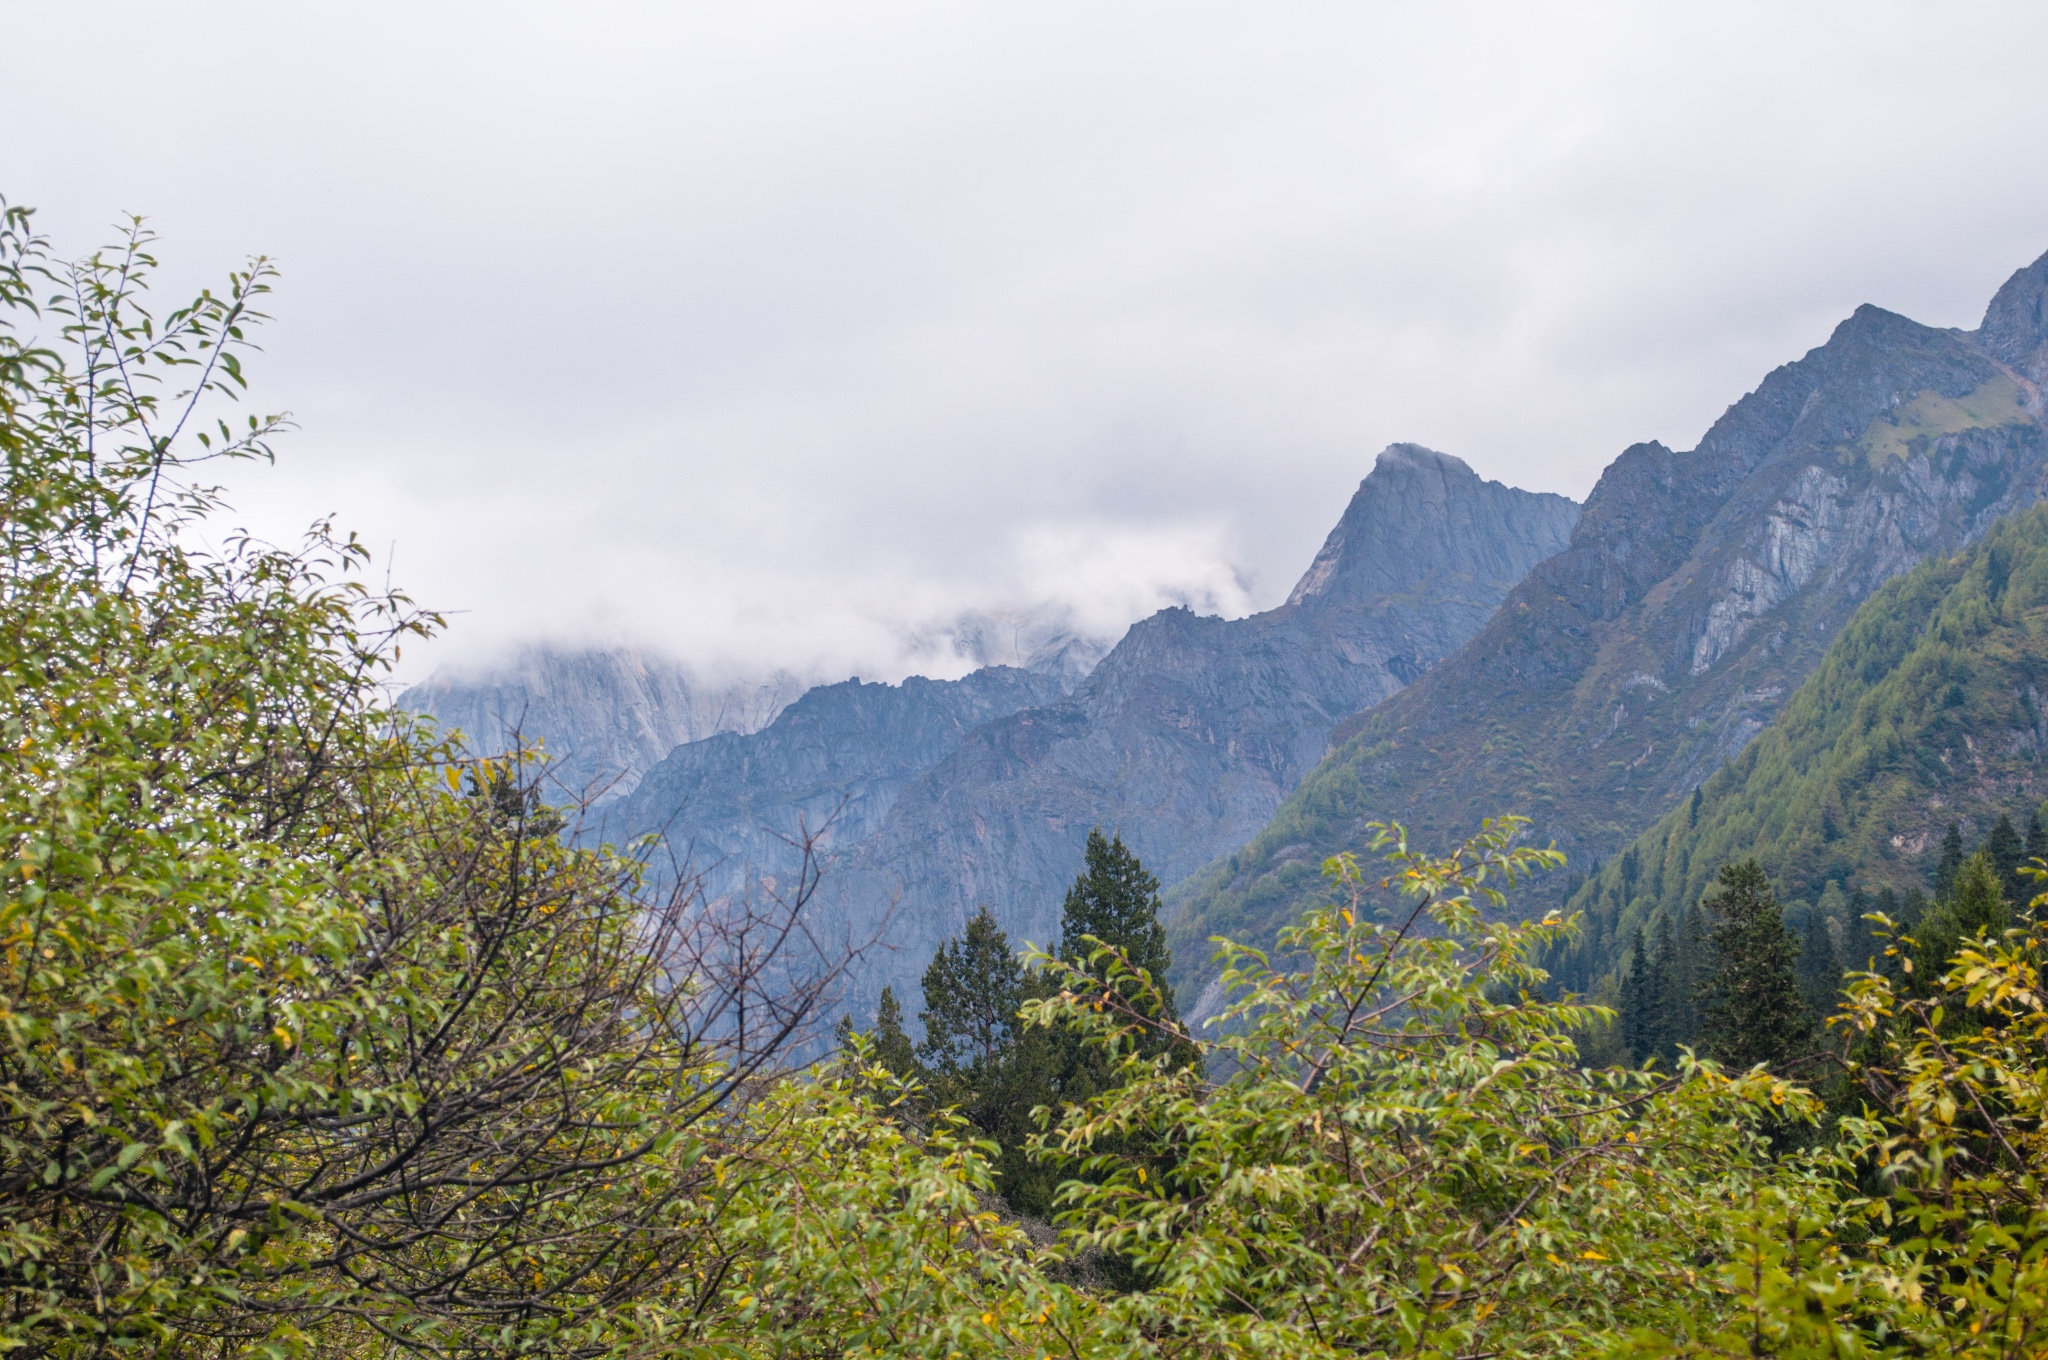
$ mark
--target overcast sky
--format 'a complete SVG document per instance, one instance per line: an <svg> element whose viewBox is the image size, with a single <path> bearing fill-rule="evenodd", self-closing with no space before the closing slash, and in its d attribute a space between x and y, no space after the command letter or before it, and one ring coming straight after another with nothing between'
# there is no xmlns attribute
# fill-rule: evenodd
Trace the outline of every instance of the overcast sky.
<svg viewBox="0 0 2048 1360"><path fill-rule="evenodd" d="M638 640L715 670L789 666L822 675L947 669L902 640L962 611L1062 603L1102 631L1176 600L1231 614L1278 603L1386 442L1411 439L1461 456L1486 476L1582 498L1617 451L1640 438L1689 447L1725 407L1867 300L1941 326L1973 326L2002 278L2048 248L2048 5L1023 4L433 5L7 4L0 194L34 206L61 250L82 254L124 209L151 214L178 278L197 284L259 250L282 262L257 403L296 413L279 467L237 484L241 519L278 536L329 510L379 548L421 601L460 612L436 659L463 659L519 639Z"/></svg>

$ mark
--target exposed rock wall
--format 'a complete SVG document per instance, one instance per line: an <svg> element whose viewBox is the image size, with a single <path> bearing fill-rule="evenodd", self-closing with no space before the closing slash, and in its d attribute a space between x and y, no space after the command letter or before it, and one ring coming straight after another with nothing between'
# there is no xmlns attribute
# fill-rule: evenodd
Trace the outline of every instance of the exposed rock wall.
<svg viewBox="0 0 2048 1360"><path fill-rule="evenodd" d="M1446 846L1494 813L1524 812L1580 866L1612 853L1745 746L1808 674L1854 609L1881 584L1929 555L1970 544L1997 518L2040 497L2048 456L2037 376L2048 370L2048 256L2002 288L1978 334L1936 330L1870 306L1859 309L1819 349L1771 374L1685 454L1652 443L1629 448L1603 474L1565 552L1538 567L1483 630L1442 666L1336 731L1333 751L1256 838L1185 885L1174 904L1183 964L1199 966L1188 943L1214 933L1265 938L1319 889L1315 866L1328 854L1357 845L1369 820L1403 820L1424 846ZM1523 907L1548 906L1565 879L1524 896Z"/></svg>

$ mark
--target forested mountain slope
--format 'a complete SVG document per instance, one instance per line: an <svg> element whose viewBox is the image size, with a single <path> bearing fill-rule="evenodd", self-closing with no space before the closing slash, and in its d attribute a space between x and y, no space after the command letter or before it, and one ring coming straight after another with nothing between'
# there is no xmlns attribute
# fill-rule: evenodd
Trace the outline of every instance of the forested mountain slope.
<svg viewBox="0 0 2048 1360"><path fill-rule="evenodd" d="M1563 985L1584 989L1610 970L1638 927L1695 903L1721 864L1754 855L1774 879L1782 901L1818 900L1833 883L1845 893L1923 888L1950 823L1973 844L2004 814L2021 823L2048 792L2042 752L2048 745L2048 507L2035 507L2003 521L1966 553L1938 557L1884 587L1860 609L1780 716L1735 759L1590 878L1569 901L1587 919L1578 945L1559 960L1555 971Z"/></svg>
<svg viewBox="0 0 2048 1360"><path fill-rule="evenodd" d="M1772 373L1684 454L1654 443L1632 446L1602 474L1565 552L1539 566L1457 656L1339 730L1333 750L1251 842L1175 894L1177 955L1183 971L1199 964L1203 936L1266 937L1319 889L1319 862L1358 843L1369 820L1401 819L1423 845L1450 845L1488 814L1523 812L1578 865L1611 855L1745 746L1779 711L1856 608L1877 588L1930 553L1951 553L2041 494L2047 452L2039 382L2048 366L2048 256L2007 282L1976 333L1936 330L1874 307L1859 308L1820 348ZM1554 904L1565 885L1560 877L1529 906Z"/></svg>
<svg viewBox="0 0 2048 1360"><path fill-rule="evenodd" d="M939 941L958 932L973 909L989 905L1013 940L1048 941L1092 826L1117 831L1158 878L1171 884L1254 832L1325 750L1332 725L1422 674L1476 631L1531 566L1564 547L1579 508L1568 500L1484 481L1460 460L1410 444L1385 450L1286 604L1234 622L1171 608L1137 624L1068 698L987 724L900 796L878 834L831 866L820 905L857 934L877 932L894 950L861 980L868 1002L891 980L906 992Z"/></svg>

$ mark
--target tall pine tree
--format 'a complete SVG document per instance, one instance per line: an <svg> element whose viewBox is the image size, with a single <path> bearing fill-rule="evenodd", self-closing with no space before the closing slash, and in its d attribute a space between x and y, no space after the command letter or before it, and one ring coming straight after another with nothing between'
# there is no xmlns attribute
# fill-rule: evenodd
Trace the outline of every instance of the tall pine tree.
<svg viewBox="0 0 2048 1360"><path fill-rule="evenodd" d="M1671 962L1668 970L1665 1052L1674 1057L1677 1044L1694 1045L1698 1041L1700 1022L1697 993L1711 963L1712 949L1708 934L1708 915L1697 907L1681 910L1679 923L1671 935L1669 945Z"/></svg>
<svg viewBox="0 0 2048 1360"><path fill-rule="evenodd" d="M1946 970L1947 963L1964 944L1981 937L1998 935L2012 920L1995 862L1988 848L1981 849L1965 861L1956 874L1951 893L1929 910L1912 931L1917 946L1913 951L1913 981L1917 989L1931 988Z"/></svg>
<svg viewBox="0 0 2048 1360"><path fill-rule="evenodd" d="M1024 974L1005 934L986 907L969 919L964 934L942 943L923 976L924 1009L919 1014L926 1036L918 1048L918 1058L937 1081L975 1088L999 1067L1013 1046L1021 1023L1017 1015L1023 999Z"/></svg>
<svg viewBox="0 0 2048 1360"><path fill-rule="evenodd" d="M1679 980L1680 965L1676 935L1668 918L1658 917L1653 936L1639 930L1632 948L1629 976L1622 983L1622 1037L1632 1059L1640 1065L1655 1057L1670 1059L1677 1043L1691 1037L1684 1030L1687 1012Z"/></svg>
<svg viewBox="0 0 2048 1360"><path fill-rule="evenodd" d="M1822 1016L1834 1011L1841 988L1842 968L1833 941L1832 925L1828 914L1817 906L1809 910L1798 960L1798 975L1802 997L1813 1015Z"/></svg>
<svg viewBox="0 0 2048 1360"><path fill-rule="evenodd" d="M1652 955L1646 944L1645 932L1639 927L1632 941L1627 964L1627 972L1620 989L1620 1021L1622 1042L1632 1060L1639 1064L1645 1061L1654 1047L1653 1038L1656 1024L1655 999L1652 972Z"/></svg>
<svg viewBox="0 0 2048 1360"><path fill-rule="evenodd" d="M1144 1017L1154 1024L1135 1032L1138 1054L1180 1067L1196 1060L1195 1048L1181 1037L1176 1005L1166 979L1172 960L1161 922L1158 882L1118 836L1106 836L1099 827L1092 830L1085 845L1083 869L1063 898L1059 957L1106 987L1110 961L1092 959L1103 945L1116 950L1157 984L1156 1004L1143 1005ZM1066 1110L1112 1088L1119 1076L1110 1054L1100 1047L1083 1043L1075 1033L1063 1031L1049 1036L1056 1050L1055 1085L1058 1098L1050 1117L1055 1124ZM1098 1137L1093 1145L1097 1153L1113 1151L1127 1160L1144 1160L1156 1184L1170 1184L1177 1160L1174 1150L1136 1128L1120 1136ZM1098 1262L1106 1282L1116 1290L1142 1288L1145 1282L1126 1259L1112 1252ZM1027 1206L1041 1196L1049 1203L1056 1174L1049 1166L1041 1170L1039 1183L1024 1188ZM1087 1168L1069 1166L1060 1178L1093 1179ZM1125 992L1127 1004L1141 1000Z"/></svg>
<svg viewBox="0 0 2048 1360"><path fill-rule="evenodd" d="M2036 915L2033 909L2034 899L2048 888L2048 879L2032 871L2048 867L2048 828L2044 826L2038 806L2029 815L2024 841L2022 870L2016 875L2017 894L2011 900L2016 914L2030 920Z"/></svg>
<svg viewBox="0 0 2048 1360"><path fill-rule="evenodd" d="M969 919L964 934L942 943L923 976L925 1038L915 1051L935 1104L957 1108L981 1134L999 1144L998 1185L1013 1207L1042 1216L1049 1209L1051 1186L1046 1174L1025 1156L1025 1141L1034 1130L1031 1111L1053 1099L1058 1047L1045 1030L1024 1028L1019 1013L1030 983L1004 932L985 907Z"/></svg>
<svg viewBox="0 0 2048 1360"><path fill-rule="evenodd" d="M913 1043L903 1028L901 1007L891 987L885 986L880 996L873 1028L865 1032L870 1044L870 1057L874 1063L901 1079L922 1079L923 1073L916 1059ZM850 1049L855 1028L850 1015L842 1018L835 1028L835 1037L841 1050Z"/></svg>
<svg viewBox="0 0 2048 1360"><path fill-rule="evenodd" d="M1105 836L1099 827L1091 831L1085 846L1083 870L1068 890L1063 903L1058 957L1100 981L1108 978L1107 960L1096 964L1091 958L1103 945L1114 949L1158 983L1158 1004L1146 1017L1158 1026L1138 1034L1138 1050L1147 1057L1171 1050L1177 1065L1192 1059L1192 1047L1177 1037L1179 1025L1176 1006L1165 977L1172 959L1159 916L1161 908L1157 881L1118 836ZM1058 1090L1063 1103L1079 1103L1106 1089L1113 1073L1108 1055L1063 1036Z"/></svg>
<svg viewBox="0 0 2048 1360"><path fill-rule="evenodd" d="M913 1044L903 1027L901 1007L891 987L885 986L879 999L875 1027L872 1032L874 1057L877 1063L898 1077L908 1079L921 1075Z"/></svg>
<svg viewBox="0 0 2048 1360"><path fill-rule="evenodd" d="M1990 858L2003 894L2008 906L2016 906L2025 901L2019 870L2026 858L2025 843L2019 831L2009 816L2001 814L1986 839L1983 848Z"/></svg>
<svg viewBox="0 0 2048 1360"><path fill-rule="evenodd" d="M1702 910L1712 912L1712 965L1699 990L1701 1045L1705 1054L1736 1070L1784 1062L1805 1048L1811 1028L1797 973L1798 943L1786 928L1772 885L1756 859L1724 866L1717 879L1719 895L1702 903Z"/></svg>
<svg viewBox="0 0 2048 1360"><path fill-rule="evenodd" d="M1146 972L1163 987L1172 960L1160 914L1159 882L1118 837L1105 837L1100 827L1091 830L1084 851L1084 868L1066 894L1062 907L1059 958L1100 977L1102 970L1090 966L1091 940L1121 951L1133 966ZM1171 997L1167 996L1165 1020L1176 1020Z"/></svg>
<svg viewBox="0 0 2048 1360"><path fill-rule="evenodd" d="M1950 896L1965 858L1963 842L1959 826L1952 821L1945 832L1932 880L1936 900L1945 900Z"/></svg>

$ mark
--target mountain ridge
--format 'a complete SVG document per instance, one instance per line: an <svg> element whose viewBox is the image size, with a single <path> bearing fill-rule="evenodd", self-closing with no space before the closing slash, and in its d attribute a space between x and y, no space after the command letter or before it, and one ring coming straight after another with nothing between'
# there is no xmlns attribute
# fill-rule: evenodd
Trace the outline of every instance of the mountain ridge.
<svg viewBox="0 0 2048 1360"><path fill-rule="evenodd" d="M1863 598L1926 555L1966 545L2002 514L2039 496L2048 453L2034 372L2048 346L2048 329L2037 330L2048 272L2039 261L2011 278L1986 313L1997 358L1975 334L1931 328L1871 305L1858 308L1820 347L1769 374L1684 454L1654 442L1632 445L1601 475L1565 551L1537 566L1478 634L1428 676L1336 728L1329 753L1257 836L1169 894L1181 981L1195 981L1199 940L1215 933L1261 941L1319 889L1321 859L1357 843L1368 820L1403 820L1423 845L1449 845L1488 815L1521 811L1579 862L1611 853L1762 731ZM1560 893L1554 881L1529 898L1540 909Z"/></svg>
<svg viewBox="0 0 2048 1360"><path fill-rule="evenodd" d="M677 747L646 773L632 792L584 831L589 838L629 843L652 834L666 847L660 871L687 865L713 896L745 890L749 876L774 878L795 870L802 838L813 836L822 855L873 834L905 785L945 757L975 727L1018 710L1056 700L1068 689L1063 670L991 666L952 681L912 676L897 684L864 682L859 678L811 688L755 733L721 733Z"/></svg>
<svg viewBox="0 0 2048 1360"><path fill-rule="evenodd" d="M1062 891L1080 865L1082 842L1096 824L1121 834L1152 872L1169 884L1256 829L1323 751L1328 729L1347 714L1411 681L1480 626L1529 566L1563 546L1579 508L1566 498L1517 490L1479 477L1461 460L1414 445L1392 445L1380 455L1285 604L1246 619L1226 620L1170 608L1138 622L1067 698L985 724L902 794L877 833L829 867L824 898L835 915L879 935L902 955L861 980L867 1005L885 982L910 984L921 961L978 906L990 906L1014 940L1050 940Z"/></svg>

